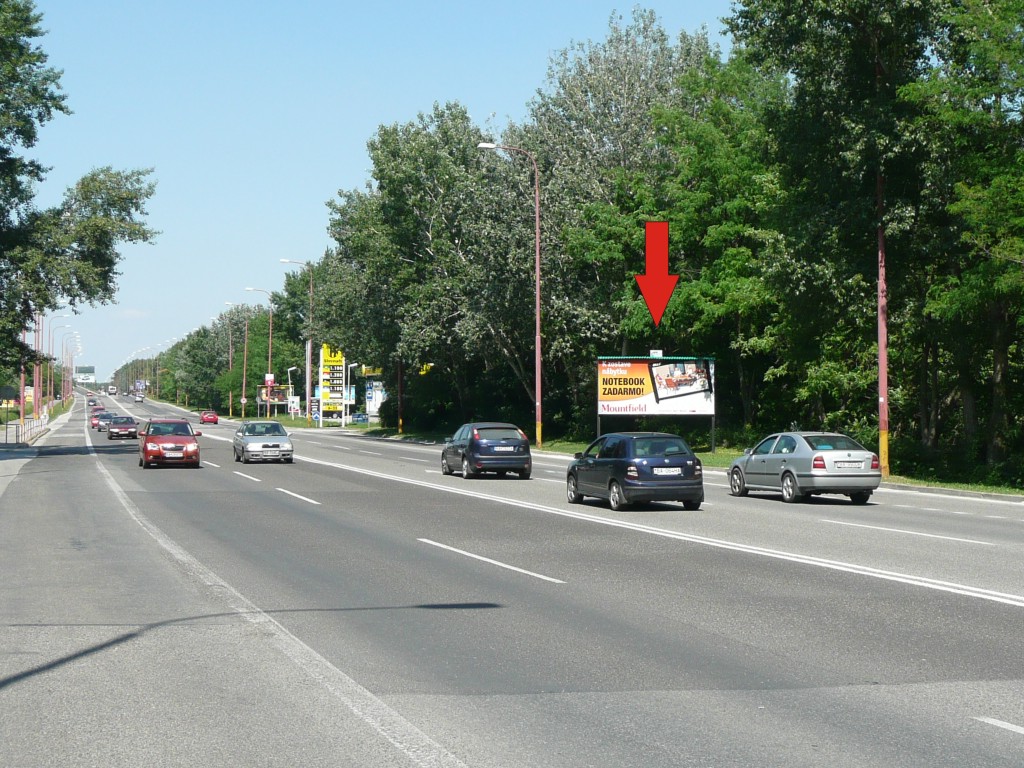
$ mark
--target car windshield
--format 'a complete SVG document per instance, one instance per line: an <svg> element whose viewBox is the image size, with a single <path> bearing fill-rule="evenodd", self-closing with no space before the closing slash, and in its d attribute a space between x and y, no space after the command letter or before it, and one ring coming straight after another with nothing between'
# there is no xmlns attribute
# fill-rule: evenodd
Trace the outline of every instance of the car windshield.
<svg viewBox="0 0 1024 768"><path fill-rule="evenodd" d="M247 425L243 433L250 436L281 436L286 435L284 428L278 423L262 424Z"/></svg>
<svg viewBox="0 0 1024 768"><path fill-rule="evenodd" d="M637 438L634 442L635 457L659 457L686 454L690 453L689 446L679 437L646 437L644 438Z"/></svg>
<svg viewBox="0 0 1024 768"><path fill-rule="evenodd" d="M519 439L522 437L516 428L510 427L483 427L476 430L479 436L479 439L488 440Z"/></svg>
<svg viewBox="0 0 1024 768"><path fill-rule="evenodd" d="M187 423L176 423L172 424L152 424L148 433L153 436L192 436L192 431L190 427Z"/></svg>
<svg viewBox="0 0 1024 768"><path fill-rule="evenodd" d="M135 423L133 418L124 416L119 417L115 417L111 420L113 424L126 424L130 425Z"/></svg>
<svg viewBox="0 0 1024 768"><path fill-rule="evenodd" d="M808 443L813 450L865 450L861 445L851 438L844 435L812 435L810 436L804 436L804 440Z"/></svg>

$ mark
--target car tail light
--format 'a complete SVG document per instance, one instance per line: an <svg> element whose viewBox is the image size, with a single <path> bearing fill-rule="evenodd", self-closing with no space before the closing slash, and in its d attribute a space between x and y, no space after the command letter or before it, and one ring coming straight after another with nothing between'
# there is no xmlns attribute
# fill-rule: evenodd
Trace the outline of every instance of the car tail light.
<svg viewBox="0 0 1024 768"><path fill-rule="evenodd" d="M638 478L639 476L638 471L636 465L631 464L626 467L626 477L633 478Z"/></svg>
<svg viewBox="0 0 1024 768"><path fill-rule="evenodd" d="M820 455L813 456L812 465L812 469L826 470L826 463L824 457Z"/></svg>
<svg viewBox="0 0 1024 768"><path fill-rule="evenodd" d="M480 437L478 430L474 427L473 434L473 438L479 441Z"/></svg>
<svg viewBox="0 0 1024 768"><path fill-rule="evenodd" d="M528 442L528 438L526 434L521 429L517 429L522 440L527 440Z"/></svg>
<svg viewBox="0 0 1024 768"><path fill-rule="evenodd" d="M880 469L880 461L878 456L872 453L871 465L871 469Z"/></svg>

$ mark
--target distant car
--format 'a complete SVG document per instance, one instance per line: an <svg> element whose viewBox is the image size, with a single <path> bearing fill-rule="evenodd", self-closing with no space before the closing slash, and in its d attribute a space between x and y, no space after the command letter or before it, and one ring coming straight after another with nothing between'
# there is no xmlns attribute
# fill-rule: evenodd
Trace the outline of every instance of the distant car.
<svg viewBox="0 0 1024 768"><path fill-rule="evenodd" d="M686 510L697 510L704 501L703 472L702 463L682 437L671 433L651 432L608 433L593 442L582 452L576 453L567 470L566 482L568 503L581 503L586 496L607 499L613 510L620 510L636 502L669 501L682 502Z"/></svg>
<svg viewBox="0 0 1024 768"><path fill-rule="evenodd" d="M219 420L218 414L214 411L210 410L205 410L200 413L199 420L201 424L209 423L218 424Z"/></svg>
<svg viewBox="0 0 1024 768"><path fill-rule="evenodd" d="M138 425L134 418L130 416L114 416L107 426L107 436L109 440L126 438L127 439L137 439L138 435Z"/></svg>
<svg viewBox="0 0 1024 768"><path fill-rule="evenodd" d="M134 402L136 403L140 403L144 402L144 396L141 394L136 394L134 397Z"/></svg>
<svg viewBox="0 0 1024 768"><path fill-rule="evenodd" d="M246 421L241 424L233 435L233 453L236 462L248 463L252 461L279 461L292 464L294 456L294 448L290 437L285 429L278 421Z"/></svg>
<svg viewBox="0 0 1024 768"><path fill-rule="evenodd" d="M202 433L193 429L191 424L185 419L161 418L146 422L139 431L139 466L145 468L155 465L186 465L196 467L200 467L200 447L197 439Z"/></svg>
<svg viewBox="0 0 1024 768"><path fill-rule="evenodd" d="M99 423L99 417L100 413L105 413L105 411L99 410L93 412L90 418L90 428L97 428Z"/></svg>
<svg viewBox="0 0 1024 768"><path fill-rule="evenodd" d="M96 398L92 397L90 397L87 401L87 406L92 407L92 406L96 406L98 404Z"/></svg>
<svg viewBox="0 0 1024 768"><path fill-rule="evenodd" d="M96 428L98 432L105 432L110 422L116 415L114 412L104 411L97 414L97 421Z"/></svg>
<svg viewBox="0 0 1024 768"><path fill-rule="evenodd" d="M514 424L497 422L475 422L462 425L452 437L446 438L441 455L441 469L443 474L450 475L461 469L464 479L471 479L484 472L495 472L501 477L510 471L518 473L520 479L529 479L532 471L532 458L529 440L524 432Z"/></svg>
<svg viewBox="0 0 1024 768"><path fill-rule="evenodd" d="M880 457L844 434L816 432L784 432L770 435L732 462L729 472L730 493L734 496L746 496L749 491L780 491L785 502L797 502L809 496L820 494L846 494L854 504L865 504L881 482Z"/></svg>

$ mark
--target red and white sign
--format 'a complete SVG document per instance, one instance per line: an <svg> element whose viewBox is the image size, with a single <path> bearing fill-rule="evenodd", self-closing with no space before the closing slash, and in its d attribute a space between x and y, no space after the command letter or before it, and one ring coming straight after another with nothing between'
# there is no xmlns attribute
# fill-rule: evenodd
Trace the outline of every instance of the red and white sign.
<svg viewBox="0 0 1024 768"><path fill-rule="evenodd" d="M275 382L275 378L273 373L265 373L265 385L269 386L273 386Z"/></svg>

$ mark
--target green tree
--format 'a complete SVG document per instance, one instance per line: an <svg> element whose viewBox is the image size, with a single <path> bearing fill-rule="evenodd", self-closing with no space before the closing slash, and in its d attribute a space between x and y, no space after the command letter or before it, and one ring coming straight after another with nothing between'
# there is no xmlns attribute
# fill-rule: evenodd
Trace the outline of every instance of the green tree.
<svg viewBox="0 0 1024 768"><path fill-rule="evenodd" d="M0 153L0 367L17 367L33 357L33 351L18 339L22 330L31 326L37 316L59 307L111 302L115 292L120 243L149 241L155 234L142 223L146 202L155 189L147 171L118 172L106 167L91 172L69 189L60 205L43 211L34 205L35 186L44 180L46 170L38 161L22 154L37 142L39 128L59 113L70 113L60 86L60 72L48 66L46 53L35 42L42 36L41 19L30 0L4 0L0 5Z"/></svg>

